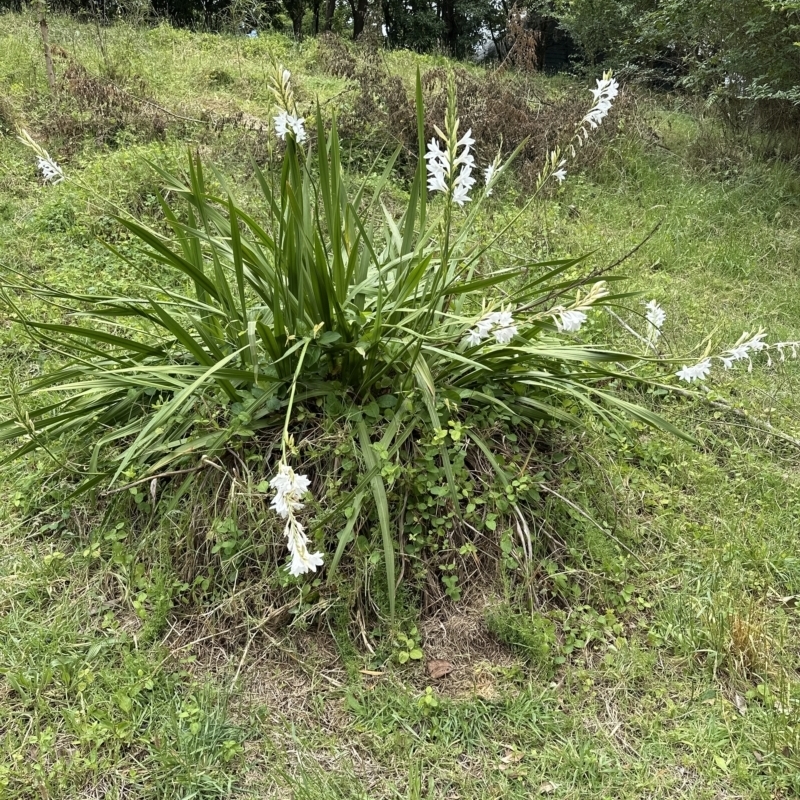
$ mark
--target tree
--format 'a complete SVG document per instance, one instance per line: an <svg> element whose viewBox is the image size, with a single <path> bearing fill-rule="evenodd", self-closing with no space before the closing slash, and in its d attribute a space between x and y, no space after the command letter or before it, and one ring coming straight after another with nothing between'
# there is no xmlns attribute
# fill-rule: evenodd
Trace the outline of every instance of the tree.
<svg viewBox="0 0 800 800"><path fill-rule="evenodd" d="M368 7L368 0L348 0L352 15L353 23L353 32L352 36L354 40L360 36L364 29Z"/></svg>
<svg viewBox="0 0 800 800"><path fill-rule="evenodd" d="M294 37L298 40L302 38L302 23L306 8L304 0L282 0L284 8L292 23Z"/></svg>

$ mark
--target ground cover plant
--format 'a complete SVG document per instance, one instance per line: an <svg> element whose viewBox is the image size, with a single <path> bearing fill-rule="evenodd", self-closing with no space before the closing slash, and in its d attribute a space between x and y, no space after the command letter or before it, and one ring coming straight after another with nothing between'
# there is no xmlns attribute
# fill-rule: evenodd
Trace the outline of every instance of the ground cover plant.
<svg viewBox="0 0 800 800"><path fill-rule="evenodd" d="M512 481L508 488L481 454L486 478L462 499L499 510L471 540L453 536L443 445L460 490L475 472L458 461L469 432L443 403L408 476L394 476L392 461L377 449L388 505L398 485L429 495L424 508L406 508L407 525L392 543L402 579L391 622L379 516L355 529L333 585L300 578L304 590L275 568L284 561L283 522L268 505L275 492L256 483L272 476L286 441L286 461L297 469L333 457L351 488L369 471L357 433L320 432L294 378L303 340L281 389L270 448L229 469L211 506L200 501L220 470L197 470L208 482L187 490L192 515L179 505L159 523L146 459L111 489L146 478L121 493L69 499L92 455L76 439L46 443L67 472L55 470L50 455L30 452L5 472L0 725L3 735L2 791L17 796L791 796L796 791L796 430L792 361L767 367L766 353L728 371L714 360L710 395L682 398L645 385L620 396L663 416L696 438L692 445L648 427L609 434L591 426L537 433L535 450L519 426L485 412L490 433L484 444ZM546 201L525 206L515 197L513 166L484 201L467 232L480 242L504 231L502 250L482 269L505 270L522 253L527 262L575 258L604 243L603 255L585 262L590 269L614 262L662 225L625 264L626 285L611 284L617 294L642 287L647 294L590 314L575 338L558 332L552 314L545 335L562 343L604 340L616 354L645 347L625 326L647 336L645 300L655 298L665 317L659 356L687 352L689 368L731 348L745 329L757 333L762 324L771 342L793 340L798 177L784 164L761 164L740 156L738 171L722 174L687 147L700 132L695 113L646 100L591 171L571 170ZM41 74L24 88L39 51L17 49L3 57L12 123L2 140L3 262L32 277L39 296L19 292L20 276L8 296L27 319L74 325L75 317L54 309L41 287L66 285L85 311L84 297L143 297L138 239L111 219L133 213L179 252L185 231L196 231L204 248L227 237L195 222L180 199L211 197L210 207L228 219L226 183L239 208L257 208L264 191L250 165L249 148L264 175L281 170L282 149L257 130L169 129L163 143L42 137L49 102ZM181 76L205 75L221 67L215 38L129 28L110 29L106 45L139 43L149 98L182 116L200 119L213 106L235 119L240 101L270 129L276 111L263 72L264 90L240 93L250 78L201 83L204 88L190 100ZM313 125L313 87L324 101L347 86L314 71L314 54L275 37L274 50L291 67L315 144L332 134ZM8 317L3 331L3 370L19 387L62 364L51 348L28 342ZM15 138L22 123L65 170L112 199L117 209L86 202L85 189L67 181L46 186L36 176L36 157ZM372 199L393 151L357 152L354 186ZM185 174L187 141L205 149L204 190L173 178ZM395 220L407 206L413 183L386 178L384 204ZM177 232L157 202L165 177L155 178L139 156L167 166ZM537 510L527 553L512 514L521 497ZM264 43L227 63L232 75L258 76ZM484 318L479 300L458 318L459 344ZM182 292L181 278L150 268L164 300ZM171 37L180 36L180 67L170 72L145 65L170 63ZM53 23L53 37L82 42L74 22ZM369 429L394 421L377 399ZM296 391L289 431L295 441L282 439L291 385ZM395 63L412 91L416 62ZM25 31L25 18L5 17L5 31ZM93 236L108 240L126 258L114 260ZM678 365L652 366L678 385ZM430 220L443 208L441 192L425 208ZM97 465L118 462L122 448L98 456ZM326 480L312 483L312 497L325 497ZM366 225L387 219L376 203ZM327 509L304 498L313 519ZM376 176L363 178L376 155L381 161Z"/></svg>

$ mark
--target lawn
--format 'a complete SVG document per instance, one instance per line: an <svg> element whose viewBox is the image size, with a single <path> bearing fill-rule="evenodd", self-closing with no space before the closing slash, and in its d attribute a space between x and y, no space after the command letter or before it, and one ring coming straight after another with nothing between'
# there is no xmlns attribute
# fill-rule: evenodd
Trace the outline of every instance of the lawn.
<svg viewBox="0 0 800 800"><path fill-rule="evenodd" d="M476 572L458 584L432 572L438 592L401 591L394 621L343 583L320 600L301 590L287 609L271 606L266 582L205 575L193 580L185 549L174 546L186 531L169 516L147 525L146 491L131 499L127 517L95 501L67 502L62 473L43 452L3 467L0 481L0 798L510 798L790 798L800 794L800 550L800 403L800 362L759 359L715 372L705 396L674 395L655 388L630 392L695 438L692 443L638 426L633 435L609 433L594 425L557 431L535 463L548 477L536 521L533 558L522 560L500 520L496 558L476 559ZM256 197L250 158L269 168L275 149L267 75L272 55L293 70L303 101L347 112L360 88L332 71L318 42L295 43L276 34L253 39L120 24L103 29L56 15L49 22L63 98L50 99L35 24L30 16L0 16L0 265L79 293L136 292L139 279L136 245L112 217L117 210L159 223L158 180L147 160L180 171L190 147L218 166L244 199ZM797 165L730 136L703 105L683 96L653 96L632 87L594 156L531 205L522 170L506 177L477 226L486 237L512 223L493 257L560 258L585 254L598 268L613 263L626 291L639 292L611 315L593 315L590 327L623 348L635 345L619 318L640 329L644 302L655 297L667 312L662 352L692 358L732 346L744 331L767 330L770 342L800 340L800 172ZM46 369L52 358L20 331L4 302L0 316L0 367L8 384ZM23 125L77 181L42 186L32 154L15 136ZM415 71L449 66L445 59L401 53L382 54L388 72L412 87ZM534 86L548 97L589 97L584 80L536 76ZM366 175L380 143L346 140L354 170ZM11 297L28 314L56 313L29 298ZM408 185L398 174L391 192L401 202ZM207 536L234 536L225 518ZM3 401L3 416L22 414L11 397ZM117 259L102 243L110 242L132 262ZM71 464L69 443L56 456Z"/></svg>

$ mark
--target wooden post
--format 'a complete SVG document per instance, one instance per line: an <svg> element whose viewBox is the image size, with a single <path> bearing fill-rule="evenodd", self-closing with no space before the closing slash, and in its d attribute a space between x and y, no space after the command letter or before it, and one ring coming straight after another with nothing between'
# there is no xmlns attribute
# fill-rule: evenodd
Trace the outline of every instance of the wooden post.
<svg viewBox="0 0 800 800"><path fill-rule="evenodd" d="M44 0L37 0L35 4L38 17L39 27L44 49L47 77L49 86L51 93L55 92L55 78L51 53L49 44L47 20L46 19L46 4Z"/></svg>

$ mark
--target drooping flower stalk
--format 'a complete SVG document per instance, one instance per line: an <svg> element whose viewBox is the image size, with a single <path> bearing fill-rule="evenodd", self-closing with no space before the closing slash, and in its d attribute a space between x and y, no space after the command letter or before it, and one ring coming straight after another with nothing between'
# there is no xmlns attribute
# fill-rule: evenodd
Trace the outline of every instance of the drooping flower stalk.
<svg viewBox="0 0 800 800"><path fill-rule="evenodd" d="M290 391L282 436L282 454L277 473L270 481L270 487L276 492L269 506L286 521L284 532L291 558L288 570L294 577L315 570L323 564L323 556L322 552L310 553L308 549L309 541L302 523L297 519L296 512L303 508L302 499L309 490L310 482L307 476L295 473L287 462L287 446L293 449L293 441L288 431L297 383L311 338L307 338L303 345L295 372Z"/></svg>
<svg viewBox="0 0 800 800"><path fill-rule="evenodd" d="M753 365L752 356L759 353L765 353L767 360L767 366L772 366L772 357L769 350L777 350L780 361L785 361L788 350L791 358L797 358L800 342L785 341L771 344L765 341L767 334L763 330L755 334L744 332L734 346L724 351L719 355L708 357L698 364L683 367L675 373L676 377L686 382L701 381L705 380L710 373L714 360L720 361L726 370L732 369L735 362L748 360L748 372L752 371Z"/></svg>
<svg viewBox="0 0 800 800"><path fill-rule="evenodd" d="M295 514L305 506L301 499L309 490L310 482L307 476L297 473L284 461L280 461L278 468L278 472L270 481L270 486L275 493L270 506L279 516L286 520L284 531L291 556L289 571L295 577L310 571L314 571L323 564L323 556L321 552L311 553L308 548L309 540L305 533L305 529Z"/></svg>
<svg viewBox="0 0 800 800"><path fill-rule="evenodd" d="M593 96L593 105L584 117L580 120L572 139L567 146L565 156L560 146L549 152L546 160L537 180L537 191L551 177L555 178L560 185L566 180L568 163L567 157L574 158L577 152L576 147L582 147L588 139L591 130L597 129L608 114L619 91L619 84L610 71L604 73L602 79L598 79L596 88L590 90Z"/></svg>
<svg viewBox="0 0 800 800"><path fill-rule="evenodd" d="M723 353L720 357L725 369L731 369L733 365L736 361L748 359L749 363L748 371L752 370L752 361L750 357L750 352L759 352L768 348L768 344L762 340L767 336L765 332L762 331L753 336L748 333L744 333L737 343L729 350Z"/></svg>

